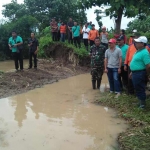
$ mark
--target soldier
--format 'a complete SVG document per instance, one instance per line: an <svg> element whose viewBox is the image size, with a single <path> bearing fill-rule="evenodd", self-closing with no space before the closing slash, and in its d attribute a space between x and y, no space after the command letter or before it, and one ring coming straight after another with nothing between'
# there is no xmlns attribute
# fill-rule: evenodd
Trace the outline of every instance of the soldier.
<svg viewBox="0 0 150 150"><path fill-rule="evenodd" d="M92 83L93 89L96 89L96 80L97 82L97 89L99 89L101 84L102 77L104 69L104 57L106 49L106 47L102 45L101 45L99 37L97 37L96 39L95 37L94 43L95 43L91 48L90 52L91 60L91 67Z"/></svg>

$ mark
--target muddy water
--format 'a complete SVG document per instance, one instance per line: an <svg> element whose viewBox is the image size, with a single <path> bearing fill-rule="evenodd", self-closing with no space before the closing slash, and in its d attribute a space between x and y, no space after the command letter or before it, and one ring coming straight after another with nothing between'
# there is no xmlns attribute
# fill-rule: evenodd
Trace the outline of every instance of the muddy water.
<svg viewBox="0 0 150 150"><path fill-rule="evenodd" d="M14 62L13 60L7 60L9 61L4 61L0 62L0 71L9 72L15 71L15 67ZM28 63L29 65L28 61L29 60L24 60L24 68L28 68Z"/></svg>
<svg viewBox="0 0 150 150"><path fill-rule="evenodd" d="M117 146L117 142L116 144L118 134L123 131L128 127L125 122L117 118L117 114L113 110L109 108L96 105L93 103L95 95L101 91L91 89L90 75L86 74L69 78L50 85L48 85L43 88L34 90L27 93L11 97L10 98L0 99L0 150L112 150ZM103 82L104 85L107 81L105 75Z"/></svg>

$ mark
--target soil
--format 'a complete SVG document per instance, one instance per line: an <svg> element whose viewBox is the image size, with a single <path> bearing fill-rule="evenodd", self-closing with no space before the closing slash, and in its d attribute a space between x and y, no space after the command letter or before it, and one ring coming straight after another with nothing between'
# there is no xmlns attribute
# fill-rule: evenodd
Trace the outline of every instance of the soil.
<svg viewBox="0 0 150 150"><path fill-rule="evenodd" d="M51 84L49 83L57 82L58 80L85 73L89 72L89 67L74 66L73 64L69 64L64 66L63 65L59 60L56 60L52 62L45 60L39 60L38 64L38 68L37 70L33 69L15 72L10 72L2 74L0 74L0 98L4 98L9 96L25 92L31 90L35 88L39 88L46 84Z"/></svg>
<svg viewBox="0 0 150 150"><path fill-rule="evenodd" d="M90 72L89 61L90 63L89 58L83 58L81 62L81 64L76 64L75 59L77 58L75 54L73 54L73 50L64 47L63 48L61 44L55 44L45 51L48 57L48 59L38 59L38 68L37 70L33 69L24 69L24 71L2 73L0 73L0 98L4 98L10 96L26 92L35 88L39 88L46 84L50 84L54 82L58 82L60 79L64 79L73 76L81 74ZM71 60L69 60L69 55L70 53L74 55L70 55L73 56Z"/></svg>

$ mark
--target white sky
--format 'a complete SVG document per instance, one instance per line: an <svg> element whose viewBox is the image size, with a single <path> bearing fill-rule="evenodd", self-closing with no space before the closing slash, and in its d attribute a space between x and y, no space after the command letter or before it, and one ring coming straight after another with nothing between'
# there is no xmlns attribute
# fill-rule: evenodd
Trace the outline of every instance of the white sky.
<svg viewBox="0 0 150 150"><path fill-rule="evenodd" d="M87 22L92 21L93 24L95 24L97 29L98 29L98 25L96 20L95 17L96 19L96 14L94 14L94 10L99 8L97 7L91 7L93 8L86 11L88 20L89 21ZM114 29L114 25L113 20L108 17L103 17L102 19L103 25L110 29L112 26ZM131 19L123 17L121 27L121 29L126 29L127 25L129 21L134 20L130 18ZM0 0L0 19L1 19L3 18L2 13L1 14L3 8L2 7L3 4L6 4L11 2L11 0ZM18 0L18 3L23 3L24 0Z"/></svg>

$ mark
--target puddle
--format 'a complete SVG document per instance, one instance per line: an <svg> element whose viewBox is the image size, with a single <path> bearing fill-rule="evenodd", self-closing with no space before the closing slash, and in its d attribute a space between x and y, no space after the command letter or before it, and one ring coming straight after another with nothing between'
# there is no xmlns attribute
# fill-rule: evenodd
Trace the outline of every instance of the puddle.
<svg viewBox="0 0 150 150"><path fill-rule="evenodd" d="M14 62L13 60L10 60L6 61L1 61L0 64L0 71L7 72L11 72L15 71L15 67ZM28 68L29 65L27 64L29 64L28 61L29 60L24 60L24 68Z"/></svg>
<svg viewBox="0 0 150 150"><path fill-rule="evenodd" d="M0 128L3 132L1 139L0 146L0 150L69 150L114 150L117 146L117 137L119 133L126 130L127 126L125 121L116 118L117 114L113 110L109 108L96 105L92 103L96 94L100 92L99 90L92 90L91 81L91 77L89 74L85 74L66 79L50 85L45 86L44 88L38 89L33 90L26 93L3 99L0 99ZM104 75L103 84L105 84L107 78Z"/></svg>

